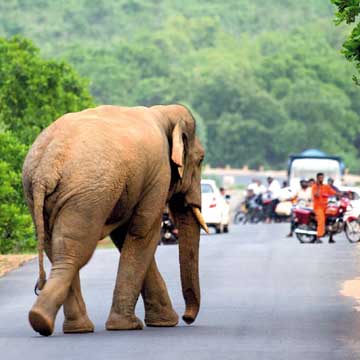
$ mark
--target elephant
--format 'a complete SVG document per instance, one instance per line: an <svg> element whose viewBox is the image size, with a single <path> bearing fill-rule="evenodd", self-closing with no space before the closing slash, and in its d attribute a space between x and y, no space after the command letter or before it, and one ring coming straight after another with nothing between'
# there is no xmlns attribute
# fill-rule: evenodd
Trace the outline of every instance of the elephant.
<svg viewBox="0 0 360 360"><path fill-rule="evenodd" d="M201 214L201 168L205 153L196 135L196 124L193 116L186 106L175 104L146 107L126 107L103 105L78 112L65 114L40 133L28 152L23 165L23 187L25 196L35 227L38 243L39 263L38 296L29 313L29 322L34 330L44 336L52 335L57 311L63 305L64 314L63 333L82 333L94 331L94 326L88 315L81 291L79 271L90 260L99 240L109 236L121 253L110 312L106 324L106 330L128 330L143 329L143 322L135 316L135 305L141 293L145 308L145 325L150 326L177 326L179 317L174 310L164 281L158 269L154 256L159 238L163 208L167 203L179 230L179 256L182 290L186 308L182 318L188 324L194 323L200 308L199 271L198 267L200 228L208 229ZM47 281L44 267L44 251L51 263L51 270Z"/></svg>

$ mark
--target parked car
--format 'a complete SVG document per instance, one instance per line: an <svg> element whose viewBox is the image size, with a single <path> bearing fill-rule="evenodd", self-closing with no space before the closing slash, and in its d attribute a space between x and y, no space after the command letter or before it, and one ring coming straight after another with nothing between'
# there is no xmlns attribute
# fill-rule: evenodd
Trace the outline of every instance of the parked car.
<svg viewBox="0 0 360 360"><path fill-rule="evenodd" d="M215 227L216 233L227 232L229 231L230 215L230 207L226 199L221 194L214 180L201 179L202 203L202 213L206 223L208 227Z"/></svg>

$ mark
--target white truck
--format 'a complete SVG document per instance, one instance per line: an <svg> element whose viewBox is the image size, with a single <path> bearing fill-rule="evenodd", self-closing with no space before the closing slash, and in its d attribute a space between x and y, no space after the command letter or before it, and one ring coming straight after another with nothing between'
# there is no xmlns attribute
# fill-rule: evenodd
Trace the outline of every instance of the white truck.
<svg viewBox="0 0 360 360"><path fill-rule="evenodd" d="M341 158L337 156L331 156L319 150L314 149L310 149L298 154L289 156L288 169L288 183L291 189L299 187L300 180L306 178L306 179L315 178L316 174L320 172L324 173L326 179L330 177L334 179L334 186L341 186L342 177L344 174L345 166Z"/></svg>

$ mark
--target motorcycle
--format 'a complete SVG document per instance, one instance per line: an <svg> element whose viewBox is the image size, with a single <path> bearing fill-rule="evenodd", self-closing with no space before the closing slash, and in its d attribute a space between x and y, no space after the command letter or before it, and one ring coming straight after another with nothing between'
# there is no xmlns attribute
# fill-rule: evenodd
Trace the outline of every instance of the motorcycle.
<svg viewBox="0 0 360 360"><path fill-rule="evenodd" d="M345 223L345 234L347 238L350 243L355 243L360 242L360 216L358 217L351 215L346 218Z"/></svg>
<svg viewBox="0 0 360 360"><path fill-rule="evenodd" d="M345 234L349 242L353 243L360 242L360 218L358 205L354 207L350 200L350 203L345 214ZM352 199L352 197L349 198Z"/></svg>
<svg viewBox="0 0 360 360"><path fill-rule="evenodd" d="M249 223L256 224L264 220L264 213L263 209L261 195L250 198L247 197L241 204L240 209L235 213L234 220L235 225L240 223L245 224Z"/></svg>
<svg viewBox="0 0 360 360"><path fill-rule="evenodd" d="M360 239L360 228L359 219L353 216L347 216L348 213L351 207L350 201L347 197L343 197L337 202L330 202L326 210L325 235L330 237L330 241L336 233L338 234L344 231L348 240L351 242L358 242ZM315 242L317 233L317 223L314 211L311 209L298 206L293 211L295 229L294 231L300 243L311 243Z"/></svg>
<svg viewBox="0 0 360 360"><path fill-rule="evenodd" d="M159 245L164 244L177 244L178 242L178 231L172 221L168 213L164 213L163 216L161 226L161 235Z"/></svg>
<svg viewBox="0 0 360 360"><path fill-rule="evenodd" d="M235 225L236 224L241 224L244 220L248 211L246 207L244 200L240 205L238 209L236 210L233 221Z"/></svg>

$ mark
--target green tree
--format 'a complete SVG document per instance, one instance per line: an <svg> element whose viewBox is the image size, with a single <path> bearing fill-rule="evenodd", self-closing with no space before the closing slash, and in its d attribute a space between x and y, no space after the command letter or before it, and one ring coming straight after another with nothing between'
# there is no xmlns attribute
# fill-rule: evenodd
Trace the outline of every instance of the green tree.
<svg viewBox="0 0 360 360"><path fill-rule="evenodd" d="M0 2L0 36L20 34L29 36L39 45L45 58L61 58L73 65L81 76L89 78L89 88L97 103L125 105L151 105L155 103L185 103L197 112L207 139L206 161L212 165L228 164L234 166L245 164L252 166L285 167L288 153L295 153L311 147L342 155L351 171L360 171L360 165L354 160L360 156L360 134L359 130L360 92L348 79L353 75L353 66L338 52L346 33L346 25L336 29L332 23L334 7L330 1L269 0L265 2L250 0L130 0L104 0L94 3L90 0L70 0L61 3L48 0L14 1ZM339 17L351 22L357 15L359 1L333 0L339 9ZM27 142L39 130L38 121L26 116L28 125L19 136ZM356 28L348 49L350 54L357 54L358 37ZM39 115L49 114L50 119L56 117L50 112L63 106L54 102ZM16 119L17 113L10 115Z"/></svg>
<svg viewBox="0 0 360 360"><path fill-rule="evenodd" d="M336 18L336 22L338 25L342 23L351 24L356 22L357 18L360 13L360 0L330 0L337 8ZM348 60L353 61L358 71L360 71L360 24L358 21L353 28L350 34L346 40L343 45L343 53ZM352 77L356 83L360 86L360 82L356 76Z"/></svg>
<svg viewBox="0 0 360 360"><path fill-rule="evenodd" d="M28 40L19 37L15 37L9 40L0 38L0 120L10 130L14 132L21 142L29 145L38 133L52 121L67 111L77 111L92 105L93 103L90 95L86 88L86 84L69 65L63 62L42 59L39 54L39 50Z"/></svg>
<svg viewBox="0 0 360 360"><path fill-rule="evenodd" d="M0 37L0 165L0 253L15 252L33 250L36 244L34 237L31 217L23 198L21 175L23 161L30 145L41 130L62 114L82 109L94 105L85 83L67 63L42 59L37 48L28 40L18 37L7 40Z"/></svg>

